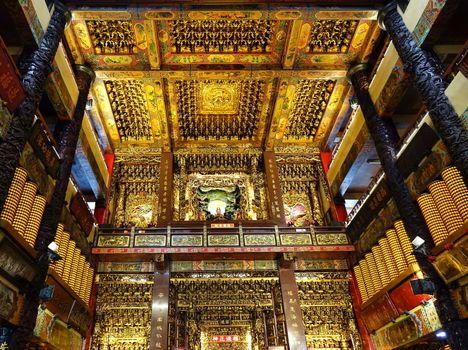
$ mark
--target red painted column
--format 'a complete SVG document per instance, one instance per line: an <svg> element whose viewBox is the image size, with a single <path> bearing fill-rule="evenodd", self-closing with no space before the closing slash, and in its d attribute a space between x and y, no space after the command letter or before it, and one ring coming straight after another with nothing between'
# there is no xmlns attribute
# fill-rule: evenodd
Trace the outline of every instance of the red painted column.
<svg viewBox="0 0 468 350"><path fill-rule="evenodd" d="M103 200L97 200L96 205L94 212L94 216L98 224L104 224L106 221L107 213L108 215L109 195L110 188L112 181L113 170L115 155L111 153L104 153L104 158L109 175L108 187L106 198Z"/></svg>
<svg viewBox="0 0 468 350"><path fill-rule="evenodd" d="M277 166L275 153L270 151L264 151L263 155L265 167L265 171L267 188L267 193L270 205L270 213L272 220L276 223L280 225L285 225L285 218L284 207L282 199L282 194L280 184L280 180Z"/></svg>
<svg viewBox="0 0 468 350"><path fill-rule="evenodd" d="M114 161L115 159L115 155L111 153L106 152L104 155L104 159L109 173L109 179L111 179L112 178Z"/></svg>
<svg viewBox="0 0 468 350"><path fill-rule="evenodd" d="M339 203L336 201L334 201L334 205L336 213L336 217L337 221L342 222L346 221L347 217L347 213L345 205L343 199L343 203Z"/></svg>
<svg viewBox="0 0 468 350"><path fill-rule="evenodd" d="M362 300L358 289L357 282L355 278L354 274L351 270L350 287L350 292L353 304L354 312L364 349L369 350L373 350L375 349L373 345L372 341L362 318L361 311L360 307L362 303Z"/></svg>
<svg viewBox="0 0 468 350"><path fill-rule="evenodd" d="M347 217L347 212L344 203L337 203L334 199L330 204L330 209L333 219L339 222L343 222L346 221ZM327 174L329 170L329 165L331 161L332 155L332 153L328 151L320 151L320 156L325 174ZM327 182L328 184L328 180L326 178Z"/></svg>
<svg viewBox="0 0 468 350"><path fill-rule="evenodd" d="M172 212L173 204L172 206L173 197L172 193L173 179L173 154L170 152L164 152L161 154L160 183L159 187L158 218L158 226L166 226L170 224L172 220Z"/></svg>
<svg viewBox="0 0 468 350"><path fill-rule="evenodd" d="M103 224L105 223L106 207L106 199L96 200L96 205L94 211L94 216L97 224Z"/></svg>
<svg viewBox="0 0 468 350"><path fill-rule="evenodd" d="M329 165L331 161L332 155L332 153L328 151L320 151L320 156L325 173L328 173L329 169Z"/></svg>
<svg viewBox="0 0 468 350"><path fill-rule="evenodd" d="M97 294L97 285L94 281L94 278L95 280L97 274L95 273L93 280L92 291L91 289L89 308L90 309L92 314L90 326L88 328L85 341L84 350L89 350L91 347L92 339L92 335L94 331L94 324L95 326L94 315L96 306Z"/></svg>

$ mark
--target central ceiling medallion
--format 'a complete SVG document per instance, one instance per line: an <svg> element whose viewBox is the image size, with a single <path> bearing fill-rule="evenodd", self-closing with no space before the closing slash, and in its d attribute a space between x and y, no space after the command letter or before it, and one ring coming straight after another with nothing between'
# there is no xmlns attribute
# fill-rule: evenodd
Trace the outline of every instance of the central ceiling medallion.
<svg viewBox="0 0 468 350"><path fill-rule="evenodd" d="M183 140L196 140L200 139L213 140L228 140L232 139L245 140L252 140L256 135L264 98L264 92L266 84L263 80L183 80L176 80L175 87L178 113L179 131Z"/></svg>
<svg viewBox="0 0 468 350"><path fill-rule="evenodd" d="M228 81L218 81L214 82L202 82L199 86L198 92L199 98L199 114L209 114L230 115L237 114L239 110L239 100L240 94L239 83Z"/></svg>

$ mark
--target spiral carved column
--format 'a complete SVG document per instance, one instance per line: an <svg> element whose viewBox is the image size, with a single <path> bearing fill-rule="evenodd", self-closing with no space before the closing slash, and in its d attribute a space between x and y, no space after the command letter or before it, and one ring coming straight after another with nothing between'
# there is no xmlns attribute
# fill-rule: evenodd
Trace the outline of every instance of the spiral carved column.
<svg viewBox="0 0 468 350"><path fill-rule="evenodd" d="M360 64L354 67L349 71L348 75L360 104L370 134L374 141L379 158L386 176L386 179L411 242L418 236L424 239L428 249L432 244L432 240L421 213L406 184L403 176L397 167L396 162L397 146L386 124L378 114L372 101L368 89L369 85L364 65ZM414 252L420 267L426 278L430 279L436 285L435 304L441 321L447 329L451 329L449 340L453 349L463 349L468 342L468 336L459 320L459 316L452 299L449 290L425 255Z"/></svg>
<svg viewBox="0 0 468 350"><path fill-rule="evenodd" d="M22 79L22 85L27 94L26 98L17 109L11 121L11 123L4 140L0 145L0 165L2 169L0 173L0 208L3 207L15 170L18 165L21 154L30 135L37 107L42 96L47 77L52 68L51 63L55 56L66 25L71 16L70 12L61 3L55 2L55 9L43 38L37 50L33 53Z"/></svg>
<svg viewBox="0 0 468 350"><path fill-rule="evenodd" d="M94 78L94 72L90 69L84 66L77 66L75 74L79 90L79 94L72 121L61 121L57 124L55 136L58 144L58 150L61 160L55 187L50 204L46 206L36 242L37 260L38 273L30 284L26 287L25 296L25 301L22 312L20 322L20 326L14 331L9 345L9 349L18 350L26 349L32 335L37 316L37 309L40 302L39 297L39 293L46 279L49 265L48 250L48 245L54 240L61 212L63 207L79 136L89 91L92 82Z"/></svg>
<svg viewBox="0 0 468 350"><path fill-rule="evenodd" d="M388 33L404 65L404 70L410 74L411 78L425 105L428 110L433 123L450 154L454 163L462 173L465 183L468 184L468 128L466 120L458 116L445 93L445 87L443 79L439 71L431 62L431 58L416 43L397 10L396 3L392 2L385 7L379 14L379 23Z"/></svg>

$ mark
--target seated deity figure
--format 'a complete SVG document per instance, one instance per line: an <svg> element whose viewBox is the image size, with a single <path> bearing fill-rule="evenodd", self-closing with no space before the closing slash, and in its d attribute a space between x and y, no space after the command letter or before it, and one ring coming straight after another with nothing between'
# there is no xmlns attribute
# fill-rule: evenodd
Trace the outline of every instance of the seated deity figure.
<svg viewBox="0 0 468 350"><path fill-rule="evenodd" d="M224 218L224 215L223 215L220 207L217 207L216 209L216 213L215 218L218 219Z"/></svg>

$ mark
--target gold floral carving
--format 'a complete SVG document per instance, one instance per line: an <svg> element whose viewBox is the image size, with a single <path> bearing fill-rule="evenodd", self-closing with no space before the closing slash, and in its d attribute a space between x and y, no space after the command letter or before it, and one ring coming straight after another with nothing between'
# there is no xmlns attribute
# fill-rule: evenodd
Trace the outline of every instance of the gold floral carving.
<svg viewBox="0 0 468 350"><path fill-rule="evenodd" d="M297 234L281 234L280 236L281 244L284 245L311 245L312 243L311 236L308 234L299 234L295 233Z"/></svg>
<svg viewBox="0 0 468 350"><path fill-rule="evenodd" d="M275 235L271 234L271 235L266 234L264 235L244 235L245 246L275 246L276 242Z"/></svg>
<svg viewBox="0 0 468 350"><path fill-rule="evenodd" d="M174 246L188 246L199 247L203 246L203 237L200 235L174 235L172 236L171 237L171 245Z"/></svg>
<svg viewBox="0 0 468 350"><path fill-rule="evenodd" d="M318 187L321 176L320 169L321 165L318 159L309 156L293 155L283 155L278 158L278 168L281 181L281 185L283 193L283 200L286 212L288 212L297 204L301 204L305 207L306 216L294 224L300 225L309 223L316 225L323 225L322 211L318 191Z"/></svg>
<svg viewBox="0 0 468 350"><path fill-rule="evenodd" d="M348 50L359 20L320 20L313 22L307 48L309 53L346 53Z"/></svg>
<svg viewBox="0 0 468 350"><path fill-rule="evenodd" d="M346 234L342 233L333 233L329 234L318 234L316 235L317 243L320 245L345 245L349 244L348 236Z"/></svg>
<svg viewBox="0 0 468 350"><path fill-rule="evenodd" d="M299 81L295 95L293 105L292 112L289 117L285 135L286 139L313 139L318 129L335 84L334 80L309 80L304 79Z"/></svg>
<svg viewBox="0 0 468 350"><path fill-rule="evenodd" d="M166 244L166 236L162 235L137 235L139 236L135 236L135 247L142 247L161 246L165 246Z"/></svg>
<svg viewBox="0 0 468 350"><path fill-rule="evenodd" d="M240 83L231 81L215 81L213 82L205 82L198 85L198 95L200 103L199 106L199 114L226 114L230 115L238 113L239 104L238 103L240 95Z"/></svg>
<svg viewBox="0 0 468 350"><path fill-rule="evenodd" d="M229 235L216 234L212 235L208 235L208 245L211 246L238 246L239 244L239 237L236 233L236 235Z"/></svg>
<svg viewBox="0 0 468 350"><path fill-rule="evenodd" d="M131 22L122 20L93 20L91 21L86 21L88 29L96 54L132 54L137 52L135 37Z"/></svg>
<svg viewBox="0 0 468 350"><path fill-rule="evenodd" d="M104 235L100 235L98 239L98 241L97 245L100 247L128 247L130 242L130 237L128 236L118 236L110 235L106 236Z"/></svg>
<svg viewBox="0 0 468 350"><path fill-rule="evenodd" d="M139 159L135 158L130 161L126 161L120 160L115 163L112 190L111 194L114 205L114 217L113 222L115 227L126 227L132 225L139 227L148 227L156 224L157 220L157 215L159 188L160 158L156 157L151 157L151 159Z"/></svg>
<svg viewBox="0 0 468 350"><path fill-rule="evenodd" d="M148 348L151 329L151 307L153 283L153 276L149 275L137 274L121 274L99 274L100 279L97 286L97 292L95 326L92 341L92 349L99 349L106 348L135 350Z"/></svg>
<svg viewBox="0 0 468 350"><path fill-rule="evenodd" d="M171 27L169 35L173 52L180 53L264 53L271 52L271 42L274 34L273 29L275 21L267 20L176 20L171 22Z"/></svg>
<svg viewBox="0 0 468 350"><path fill-rule="evenodd" d="M348 344L354 344L359 350L362 346L354 315L351 298L349 291L349 278L347 273L333 272L321 272L308 272L296 273L296 277L298 289L299 301L306 334L307 344L308 348L328 348L341 349L350 347ZM319 267L318 264L313 263L311 268Z"/></svg>
<svg viewBox="0 0 468 350"><path fill-rule="evenodd" d="M153 137L144 89L142 80L106 80L105 85L106 89L120 139L123 141L142 140L151 141Z"/></svg>

